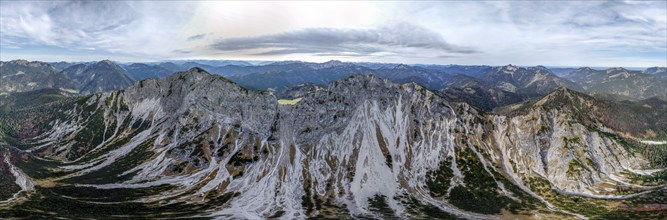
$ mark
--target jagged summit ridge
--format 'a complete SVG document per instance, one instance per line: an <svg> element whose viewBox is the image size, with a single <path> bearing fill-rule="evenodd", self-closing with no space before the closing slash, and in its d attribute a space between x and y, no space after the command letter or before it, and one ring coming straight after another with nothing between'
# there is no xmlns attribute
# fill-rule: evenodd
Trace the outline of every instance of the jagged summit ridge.
<svg viewBox="0 0 667 220"><path fill-rule="evenodd" d="M276 97L267 92L250 90L242 87L221 76L211 74L200 68L195 67L185 71L176 73L166 77L157 79L147 79L138 82L133 86L121 93L125 100L143 108L150 106L148 110L168 116L174 114L198 113L209 116L218 115L225 115L230 117L224 120L231 123L236 120L240 123L249 123L253 130L264 131L272 124L268 121L273 119L277 106Z"/></svg>

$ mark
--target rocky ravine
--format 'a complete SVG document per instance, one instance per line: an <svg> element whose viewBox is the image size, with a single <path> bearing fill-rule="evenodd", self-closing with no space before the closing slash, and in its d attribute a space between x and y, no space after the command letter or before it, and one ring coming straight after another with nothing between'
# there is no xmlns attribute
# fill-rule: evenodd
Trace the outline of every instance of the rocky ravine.
<svg viewBox="0 0 667 220"><path fill-rule="evenodd" d="M58 109L45 126L48 131L33 137L23 138L5 137L4 153L13 157L4 162L19 168L11 172L27 175L27 180L17 179L21 192L1 205L0 216L71 217L94 217L98 215L125 217L299 218L320 217L423 218L500 218L504 216L543 215L586 218L613 213L617 200L595 200L599 197L621 199L658 192L665 186L641 186L631 183L626 173L647 174L648 162L627 148L626 143L604 127L586 127L565 112L536 107L524 114L511 117L482 114L467 104L449 102L417 84L397 84L372 76L355 76L332 83L328 88L308 94L295 105L279 105L273 94L245 89L224 78L194 68L164 78L139 81L128 89L70 100ZM575 199L581 204L593 204L594 212L569 207L562 198ZM621 196L619 186L638 194ZM97 210L94 215L79 210ZM18 182L35 183L28 187Z"/></svg>

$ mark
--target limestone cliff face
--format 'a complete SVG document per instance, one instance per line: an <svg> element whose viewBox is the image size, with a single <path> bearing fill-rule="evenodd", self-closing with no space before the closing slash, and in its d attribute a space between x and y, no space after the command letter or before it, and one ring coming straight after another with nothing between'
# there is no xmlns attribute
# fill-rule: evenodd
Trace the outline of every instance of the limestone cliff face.
<svg viewBox="0 0 667 220"><path fill-rule="evenodd" d="M633 154L620 142L607 133L594 130L574 121L569 115L555 110L544 112L537 110L525 115L512 118L498 117L496 121L500 133L503 137L497 137L498 145L504 155L508 157L514 173L520 176L538 175L546 178L558 189L572 193L594 195L605 194L604 188L596 186L603 183L622 184L613 179L615 174L628 170L639 169L648 163L641 156Z"/></svg>
<svg viewBox="0 0 667 220"><path fill-rule="evenodd" d="M491 218L502 209L535 205L559 211L532 191L527 181L536 178L546 179L555 190L590 196L612 195L614 191L609 186L624 184L618 173L638 170L646 163L640 155L632 154L613 134L582 125L567 112L537 108L515 116L483 115L467 104L451 104L429 90L415 84L397 84L372 76L355 76L332 83L327 88L305 95L296 105L279 105L272 93L247 90L221 77L210 75L197 67L165 78L144 80L125 90L94 96L76 105L69 113L80 116L52 122L53 130L37 138L40 144L24 149L42 157L66 162L53 169L59 170L54 180L100 189L138 189L169 185L169 189L141 197L140 201L150 204L200 204L197 216L260 218L279 216L287 218L358 216L411 218L434 217L424 207L464 218ZM474 203L488 203L497 209L481 212L472 204L459 200L467 194ZM92 139L76 138L91 133Z"/></svg>

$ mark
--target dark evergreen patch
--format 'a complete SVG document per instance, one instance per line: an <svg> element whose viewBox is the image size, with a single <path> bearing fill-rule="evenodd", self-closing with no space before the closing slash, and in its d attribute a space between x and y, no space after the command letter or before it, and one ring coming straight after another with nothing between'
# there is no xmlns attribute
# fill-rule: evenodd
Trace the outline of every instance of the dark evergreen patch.
<svg viewBox="0 0 667 220"><path fill-rule="evenodd" d="M515 201L510 198L500 194L498 185L493 175L485 170L482 163L474 152L469 148L456 151L456 161L464 176L465 186L455 186L451 191L448 198L451 204L465 210L488 214L500 213L502 209L517 209L522 207L519 202Z"/></svg>
<svg viewBox="0 0 667 220"><path fill-rule="evenodd" d="M439 197L446 196L448 190L450 186L451 178L454 177L453 171L451 168L451 161L448 157L448 159L442 160L440 163L439 169L434 171L429 171L426 176L427 176L426 181L426 185L428 188L431 195L435 197Z"/></svg>
<svg viewBox="0 0 667 220"><path fill-rule="evenodd" d="M398 219L395 215L394 210L388 205L386 196L382 195L376 195L373 197L368 199L369 210L375 213L376 213L384 219Z"/></svg>

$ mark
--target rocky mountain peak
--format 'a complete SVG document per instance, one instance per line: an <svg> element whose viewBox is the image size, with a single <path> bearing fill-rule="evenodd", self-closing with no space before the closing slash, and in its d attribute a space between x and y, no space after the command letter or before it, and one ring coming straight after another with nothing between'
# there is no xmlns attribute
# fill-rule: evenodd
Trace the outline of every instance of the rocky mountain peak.
<svg viewBox="0 0 667 220"><path fill-rule="evenodd" d="M590 100L593 100L593 98L589 96L567 88L568 87L561 86L538 100L533 104L533 108L541 108L545 110L557 109L560 111L573 112L577 114L586 114L585 109L591 109L593 104Z"/></svg>
<svg viewBox="0 0 667 220"><path fill-rule="evenodd" d="M190 91L194 91L207 90L212 84L216 84L216 86L224 87L236 90L245 89L237 84L221 76L212 74L199 67L193 67L185 71L178 72L163 78L153 78L142 80L136 83L127 90L134 90L138 89L147 90L154 90L158 93L167 93L162 95L167 96L171 95L173 91L177 90ZM168 91L165 91L164 87L168 87Z"/></svg>
<svg viewBox="0 0 667 220"><path fill-rule="evenodd" d="M610 68L605 71L609 74L610 73L622 71L624 72L628 72L628 70L622 67L617 67L613 68Z"/></svg>
<svg viewBox="0 0 667 220"><path fill-rule="evenodd" d="M329 65L341 65L345 64L341 61L337 60L332 60L325 62L322 64Z"/></svg>
<svg viewBox="0 0 667 220"><path fill-rule="evenodd" d="M651 68L647 68L644 72L645 73L651 74L659 72L665 72L667 71L667 67L649 67Z"/></svg>
<svg viewBox="0 0 667 220"><path fill-rule="evenodd" d="M142 80L143 81L163 81L156 86L163 84L167 84L171 87L178 86L178 87L185 86L189 87L192 90L201 89L205 89L204 82L217 84L221 83L226 84L223 86L229 86L242 88L237 83L233 82L226 78L222 76L212 74L202 68L198 67L193 67L189 69L184 71L173 73L173 74L163 78Z"/></svg>
<svg viewBox="0 0 667 220"><path fill-rule="evenodd" d="M606 70L606 74L608 75L608 78L615 79L626 79L634 76L640 73L641 72L634 71L630 71L621 67L616 67L618 68L611 68Z"/></svg>
<svg viewBox="0 0 667 220"><path fill-rule="evenodd" d="M519 69L519 67L511 64L509 64L507 65L502 67L502 70L509 71L509 72L513 72Z"/></svg>
<svg viewBox="0 0 667 220"><path fill-rule="evenodd" d="M20 65L25 65L29 63L29 61L22 59L16 59L18 60L13 60L9 62L12 63Z"/></svg>
<svg viewBox="0 0 667 220"><path fill-rule="evenodd" d="M346 78L342 80L336 81L331 84L330 85L330 89L340 88L343 87L360 87L358 86L365 87L379 85L386 83L385 80L384 80L377 76L375 75L369 74L367 75L353 75Z"/></svg>
<svg viewBox="0 0 667 220"><path fill-rule="evenodd" d="M422 91L427 89L415 83L398 84L386 79L370 74L368 75L354 75L342 80L335 81L329 85L329 87L325 90L338 95L337 96L344 97L352 102L356 103L368 99L389 99L397 97L400 94L406 94L415 91Z"/></svg>
<svg viewBox="0 0 667 220"><path fill-rule="evenodd" d="M92 70L99 69L103 69L105 70L110 69L121 72L125 73L126 71L120 67L120 66L113 62L109 60L104 60L100 61L91 65L86 65L88 69L94 69Z"/></svg>
<svg viewBox="0 0 667 220"><path fill-rule="evenodd" d="M287 62L275 63L273 64L280 65L284 65L299 66L308 67L316 69L322 69L331 68L344 67L353 65L354 64L347 63L337 60L331 60L326 62L320 63L314 63L294 62Z"/></svg>
<svg viewBox="0 0 667 220"><path fill-rule="evenodd" d="M500 74L502 75L507 74L511 74L521 69L520 67L510 64L509 65L503 66L499 66L494 69L494 74Z"/></svg>
<svg viewBox="0 0 667 220"><path fill-rule="evenodd" d="M580 71L578 72L585 71L594 71L592 68L588 67L581 67L579 68L575 71Z"/></svg>
<svg viewBox="0 0 667 220"><path fill-rule="evenodd" d="M400 64L396 66L392 69L399 70L403 70L412 69L412 67L408 65L404 64Z"/></svg>
<svg viewBox="0 0 667 220"><path fill-rule="evenodd" d="M89 64L79 64L70 66L60 72L62 74L68 77L76 86L80 93L85 94L89 94L114 90L122 89L132 84L133 80L129 76L126 70L109 60L103 60L98 62Z"/></svg>
<svg viewBox="0 0 667 220"><path fill-rule="evenodd" d="M533 68L544 70L548 70L548 68L542 65L538 65Z"/></svg>
<svg viewBox="0 0 667 220"><path fill-rule="evenodd" d="M219 112L229 116L228 122L243 121L242 126L255 131L266 131L271 125L270 121L274 118L275 111L277 104L276 97L267 92L249 90L221 76L212 74L199 67L194 67L184 71L175 73L164 78L151 78L140 81L125 90L122 94L127 101L133 105L142 106L141 112L135 112L134 114L143 116L150 114L166 116L174 116L189 115L195 117L200 114L212 117Z"/></svg>
<svg viewBox="0 0 667 220"><path fill-rule="evenodd" d="M545 96L545 98L548 97L558 96L563 97L568 97L581 96L585 94L583 94L571 89L564 86L561 86L551 92Z"/></svg>
<svg viewBox="0 0 667 220"><path fill-rule="evenodd" d="M116 65L115 63L110 60L106 59L104 60L102 60L97 63L98 64L112 65Z"/></svg>
<svg viewBox="0 0 667 220"><path fill-rule="evenodd" d="M211 75L211 76L213 75L207 72L207 71L202 68L198 67L193 67L188 70L184 72L187 72L185 73L198 74L202 74Z"/></svg>

